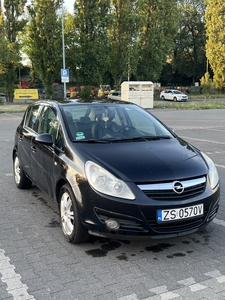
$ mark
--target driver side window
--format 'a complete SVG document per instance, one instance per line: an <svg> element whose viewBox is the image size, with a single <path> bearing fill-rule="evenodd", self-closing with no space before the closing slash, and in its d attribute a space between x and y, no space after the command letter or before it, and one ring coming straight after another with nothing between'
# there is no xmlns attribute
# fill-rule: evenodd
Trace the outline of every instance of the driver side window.
<svg viewBox="0 0 225 300"><path fill-rule="evenodd" d="M59 148L62 149L63 145L63 141L62 137L61 132L59 129L59 125L56 112L50 107L45 107L45 108L41 117L41 119L39 127L39 134L44 133L50 133L52 136L54 144Z"/></svg>
<svg viewBox="0 0 225 300"><path fill-rule="evenodd" d="M57 117L55 111L50 107L45 107L43 114L42 114L40 123L39 128L39 132L37 133L50 133L54 137L55 134L54 129L57 129L58 125Z"/></svg>

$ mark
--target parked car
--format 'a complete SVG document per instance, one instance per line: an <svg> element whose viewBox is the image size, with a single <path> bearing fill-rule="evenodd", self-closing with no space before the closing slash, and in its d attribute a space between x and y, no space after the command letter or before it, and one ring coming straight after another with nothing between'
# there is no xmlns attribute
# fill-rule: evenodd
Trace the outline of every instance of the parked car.
<svg viewBox="0 0 225 300"><path fill-rule="evenodd" d="M30 188L33 183L58 203L63 234L69 242L77 243L86 242L91 235L118 239L145 238L160 238L175 237L190 234L209 224L216 215L219 208L220 194L219 177L215 165L208 156L176 135L173 131L157 119L151 113L132 103L115 100L90 100L86 102L81 99L76 101L70 100L62 102L52 101L39 101L32 104L28 107L20 124L16 130L12 156L15 184L20 189Z"/></svg>
<svg viewBox="0 0 225 300"><path fill-rule="evenodd" d="M121 100L121 92L119 91L112 91L114 92L110 92L107 97L108 99Z"/></svg>
<svg viewBox="0 0 225 300"><path fill-rule="evenodd" d="M162 91L161 91L160 95L160 99L162 100L166 100L181 101L188 101L188 96L180 91L175 89L166 89Z"/></svg>

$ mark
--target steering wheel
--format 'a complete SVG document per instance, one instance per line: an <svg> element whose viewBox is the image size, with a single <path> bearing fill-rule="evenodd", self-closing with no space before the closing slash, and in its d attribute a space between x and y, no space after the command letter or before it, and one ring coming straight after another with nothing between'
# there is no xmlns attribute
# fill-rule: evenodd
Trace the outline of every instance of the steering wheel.
<svg viewBox="0 0 225 300"><path fill-rule="evenodd" d="M131 129L135 129L135 127L131 125L123 125L123 126L119 128L116 132L120 132L122 130L126 131L127 130Z"/></svg>

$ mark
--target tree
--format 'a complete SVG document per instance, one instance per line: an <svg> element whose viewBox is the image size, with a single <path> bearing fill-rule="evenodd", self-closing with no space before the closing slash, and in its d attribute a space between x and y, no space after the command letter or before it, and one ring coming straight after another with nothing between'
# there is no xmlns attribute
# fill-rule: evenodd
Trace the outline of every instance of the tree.
<svg viewBox="0 0 225 300"><path fill-rule="evenodd" d="M207 6L205 14L206 32L207 39L206 44L206 55L208 59L212 69L214 73L213 81L215 85L215 87L221 89L225 89L225 42L224 44L225 38L225 20L224 16L225 12L225 0L206 0Z"/></svg>
<svg viewBox="0 0 225 300"><path fill-rule="evenodd" d="M17 69L20 64L21 59L20 54L20 48L17 37L19 33L23 30L26 20L22 18L24 12L24 8L27 0L4 0L4 18L2 11L2 6L0 11L1 19L0 23L1 31L1 50L0 50L2 54L1 59L2 68L1 77L5 84L6 97L6 101L11 102L13 101L14 88L14 84L16 80L17 76ZM0 4L1 7L1 1Z"/></svg>
<svg viewBox="0 0 225 300"><path fill-rule="evenodd" d="M107 18L109 10L109 0L77 0L74 5L74 15L73 38L67 46L67 55L69 64L73 74L81 85L99 85L102 80L102 76L106 68L107 54L107 46L108 42L107 35L107 24L108 20Z"/></svg>
<svg viewBox="0 0 225 300"><path fill-rule="evenodd" d="M128 78L131 72L136 73L137 57L137 50L136 45L138 28L139 24L139 20L137 14L137 0L111 0L111 9L110 16L108 16L110 20L110 24L108 32L109 40L109 62L108 60L109 69L114 79L115 84L117 89L119 88L122 81L123 77Z"/></svg>
<svg viewBox="0 0 225 300"><path fill-rule="evenodd" d="M6 17L5 22L5 26L6 38L11 42L15 43L17 39L18 32L22 31L27 21L26 19L22 17L24 13L24 9L27 2L27 0L4 0L5 15Z"/></svg>
<svg viewBox="0 0 225 300"><path fill-rule="evenodd" d="M20 64L20 59L21 59L18 53L15 49L14 44L9 42L6 38L1 36L0 39L0 78L4 81L5 91L6 101L8 102L12 102L14 97L14 84L16 80L17 76L16 71Z"/></svg>
<svg viewBox="0 0 225 300"><path fill-rule="evenodd" d="M201 85L203 93L206 94L210 94L210 93L213 89L214 85L212 79L211 80L210 75L207 71L204 75L200 80Z"/></svg>
<svg viewBox="0 0 225 300"><path fill-rule="evenodd" d="M57 10L59 9L61 1L59 0L33 0L28 7L28 11L30 16L30 21L26 28L26 35L23 40L24 51L31 60L34 73L37 74L43 83L46 93L47 98L51 97L53 93L53 84L55 80L59 76L62 65L62 44L61 23L57 15Z"/></svg>
<svg viewBox="0 0 225 300"><path fill-rule="evenodd" d="M174 38L177 33L177 9L176 0L138 0L138 10L141 23L141 27L138 39L138 57L137 78L140 80L147 80L156 81L159 79L162 69L173 49L174 45Z"/></svg>
<svg viewBox="0 0 225 300"><path fill-rule="evenodd" d="M204 17L205 7L204 0L181 0L178 2L179 22L179 30L175 40L175 48L172 63L176 73L180 77L185 76L190 79L193 85L197 79L198 81L205 72L206 63L205 46L206 39L205 34Z"/></svg>

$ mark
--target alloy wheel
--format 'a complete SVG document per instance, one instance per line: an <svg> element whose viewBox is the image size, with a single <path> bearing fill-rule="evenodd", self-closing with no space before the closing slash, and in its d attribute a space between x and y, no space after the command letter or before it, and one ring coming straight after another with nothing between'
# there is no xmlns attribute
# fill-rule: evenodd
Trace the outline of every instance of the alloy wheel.
<svg viewBox="0 0 225 300"><path fill-rule="evenodd" d="M14 162L14 175L15 181L17 185L20 183L21 179L21 171L19 158L16 156Z"/></svg>
<svg viewBox="0 0 225 300"><path fill-rule="evenodd" d="M63 231L66 235L70 235L73 233L74 227L74 213L72 201L70 196L68 192L64 192L61 197L61 203L60 207L61 217L61 222Z"/></svg>

